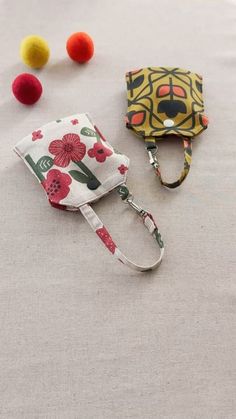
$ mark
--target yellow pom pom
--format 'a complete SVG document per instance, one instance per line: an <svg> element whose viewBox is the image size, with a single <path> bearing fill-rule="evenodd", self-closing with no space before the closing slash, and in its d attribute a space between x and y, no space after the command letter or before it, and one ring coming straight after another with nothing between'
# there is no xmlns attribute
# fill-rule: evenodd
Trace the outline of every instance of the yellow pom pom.
<svg viewBox="0 0 236 419"><path fill-rule="evenodd" d="M22 59L23 62L27 65L32 68L40 68L44 66L47 62L49 58L50 52L49 47L47 43L42 37L35 35L30 35L32 36L28 36L22 40L20 47L20 55Z"/></svg>

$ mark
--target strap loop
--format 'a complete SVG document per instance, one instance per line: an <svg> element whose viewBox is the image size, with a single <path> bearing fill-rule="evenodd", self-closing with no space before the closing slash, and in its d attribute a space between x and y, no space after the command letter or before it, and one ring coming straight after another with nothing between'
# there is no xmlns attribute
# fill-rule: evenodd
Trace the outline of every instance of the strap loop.
<svg viewBox="0 0 236 419"><path fill-rule="evenodd" d="M159 257L157 261L151 265L145 266L138 265L128 259L119 249L114 242L111 236L108 231L94 211L87 203L80 207L81 212L88 222L92 228L103 242L110 252L121 262L133 269L139 271L145 271L157 268L160 264L162 260L164 253L164 244L161 235L153 218L151 214L150 214L134 202L133 196L129 191L126 185L123 184L118 187L117 188L118 193L123 201L128 204L131 208L135 210L142 219L145 226L153 237L157 243L160 249L160 253Z"/></svg>
<svg viewBox="0 0 236 419"><path fill-rule="evenodd" d="M178 180L174 182L170 183L167 182L162 179L160 168L160 164L159 164L157 155L158 149L154 141L146 140L146 149L148 153L150 163L153 167L156 173L156 174L159 178L162 185L168 188L172 189L177 187L181 185L184 180L187 176L189 172L192 159L192 144L191 139L187 138L183 138L184 158L184 167Z"/></svg>

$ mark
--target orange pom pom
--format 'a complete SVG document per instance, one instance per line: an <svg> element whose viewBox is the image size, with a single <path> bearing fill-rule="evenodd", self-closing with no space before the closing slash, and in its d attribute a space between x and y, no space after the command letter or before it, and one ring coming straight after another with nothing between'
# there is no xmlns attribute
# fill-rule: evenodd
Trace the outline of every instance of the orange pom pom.
<svg viewBox="0 0 236 419"><path fill-rule="evenodd" d="M94 53L94 46L93 41L89 35L84 32L78 32L73 34L68 38L67 42L66 47L69 57L73 60L77 62L82 63L89 61L92 57Z"/></svg>

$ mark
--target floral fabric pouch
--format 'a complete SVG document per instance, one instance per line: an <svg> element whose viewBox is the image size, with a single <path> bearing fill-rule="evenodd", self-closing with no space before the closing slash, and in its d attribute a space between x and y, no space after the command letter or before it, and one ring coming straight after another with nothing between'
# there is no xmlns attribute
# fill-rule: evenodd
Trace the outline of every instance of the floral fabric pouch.
<svg viewBox="0 0 236 419"><path fill-rule="evenodd" d="M51 205L56 208L73 211L80 211L114 257L131 268L140 271L144 271L155 268L160 264L164 251L163 241L153 218L149 213L134 203L133 198L125 184L129 165L129 158L114 150L112 146L108 143L94 124L88 114L77 114L45 125L24 138L13 148L22 159L41 184ZM107 230L90 205L114 189L116 189L122 200L127 203L140 215L144 224L160 248L160 254L156 262L149 266L138 265L129 260L118 248Z"/></svg>
<svg viewBox="0 0 236 419"><path fill-rule="evenodd" d="M192 156L192 138L200 133L207 128L208 120L204 113L204 105L202 91L202 76L180 68L162 67L149 67L143 69L127 72L126 76L128 107L126 118L126 126L137 134L144 138L151 165L153 166L158 177L163 185L169 188L174 188L180 185L186 177L190 168ZM177 182L169 183L162 179L160 168L157 157L157 147L156 142L161 139L167 140L171 134L182 140L184 151L184 168Z"/></svg>

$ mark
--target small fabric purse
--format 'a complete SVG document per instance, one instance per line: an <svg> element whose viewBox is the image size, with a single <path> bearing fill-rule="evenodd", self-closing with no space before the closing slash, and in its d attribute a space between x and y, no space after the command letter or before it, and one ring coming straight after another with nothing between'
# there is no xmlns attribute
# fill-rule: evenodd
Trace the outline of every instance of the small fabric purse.
<svg viewBox="0 0 236 419"><path fill-rule="evenodd" d="M129 158L114 150L112 146L107 142L98 129L92 122L88 114L78 114L55 121L41 127L23 139L15 146L14 150L23 160L41 184L51 205L56 208L74 211L80 211L107 248L118 260L131 268L140 271L144 271L156 268L161 262L164 252L164 245L160 234L152 215L137 205L125 184L129 165ZM118 248L107 230L90 205L114 189L116 189L121 199L137 212L142 219L144 224L159 246L160 250L160 255L155 263L149 266L141 266L130 261Z"/></svg>
<svg viewBox="0 0 236 419"><path fill-rule="evenodd" d="M207 128L208 120L204 113L204 105L202 91L202 76L180 68L162 67L149 67L126 73L128 108L126 116L126 126L140 136L144 138L150 162L160 180L161 184L169 188L175 188L181 184L188 174L190 168L192 157L192 138L200 133ZM170 135L174 135L182 139L184 152L184 168L178 180L172 183L165 182L162 178L157 156L157 152L158 148L156 142L161 139L166 140Z"/></svg>

